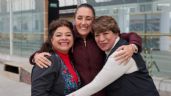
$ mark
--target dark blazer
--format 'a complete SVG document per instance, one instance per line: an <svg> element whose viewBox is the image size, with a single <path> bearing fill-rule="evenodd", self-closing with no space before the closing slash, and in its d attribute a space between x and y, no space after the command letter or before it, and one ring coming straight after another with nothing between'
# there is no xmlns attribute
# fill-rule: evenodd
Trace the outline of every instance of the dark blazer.
<svg viewBox="0 0 171 96"><path fill-rule="evenodd" d="M43 68L43 69L38 67L38 66L35 65L32 70L32 74L31 79L32 83L31 90L32 93L31 96L64 96L64 82L63 78L61 74L61 67L62 63L59 57L54 54L52 54L50 58L51 62L52 60L52 64L51 66L47 68Z"/></svg>
<svg viewBox="0 0 171 96"><path fill-rule="evenodd" d="M31 76L32 84L31 89L32 93L31 96L65 96L65 95L70 93L78 89L80 85L80 81L77 83L72 80L72 77L68 70L68 69L65 65L62 60L57 54L53 53L52 54L50 58L48 58L52 61L52 65L50 67L42 69L35 65L32 70L32 78Z"/></svg>
<svg viewBox="0 0 171 96"><path fill-rule="evenodd" d="M107 91L107 96L159 96L159 94L157 90L151 77L150 75L149 77L148 71L147 69L144 61L139 53L135 54L133 54L132 58L134 59L137 65L138 69L139 70L129 74L125 74L118 79L107 87L106 89ZM119 46L126 45L128 44L126 40L120 39L119 41L112 50L110 54L109 55L113 53Z"/></svg>

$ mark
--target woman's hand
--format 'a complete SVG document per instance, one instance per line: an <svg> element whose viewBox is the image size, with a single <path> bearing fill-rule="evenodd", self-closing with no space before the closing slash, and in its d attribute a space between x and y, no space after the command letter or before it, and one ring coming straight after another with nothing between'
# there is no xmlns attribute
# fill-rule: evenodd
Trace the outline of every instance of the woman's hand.
<svg viewBox="0 0 171 96"><path fill-rule="evenodd" d="M47 67L51 65L51 61L46 58L46 56L51 56L51 54L46 52L41 52L43 53L36 53L34 56L34 60L35 64L41 68L49 68Z"/></svg>
<svg viewBox="0 0 171 96"><path fill-rule="evenodd" d="M118 51L116 55L115 56L115 60L121 63L119 63L119 64L123 64L122 63L127 64L128 60L129 61L136 49L135 47L134 49L134 45L130 44L128 45L124 45L119 47L116 51Z"/></svg>

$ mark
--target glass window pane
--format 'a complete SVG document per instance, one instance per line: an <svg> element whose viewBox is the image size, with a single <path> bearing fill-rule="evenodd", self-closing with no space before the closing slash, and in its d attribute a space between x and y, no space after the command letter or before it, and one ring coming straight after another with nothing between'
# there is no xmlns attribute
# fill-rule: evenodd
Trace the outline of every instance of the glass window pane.
<svg viewBox="0 0 171 96"><path fill-rule="evenodd" d="M94 0L97 2L90 2L90 0L86 0L93 5L96 11L96 13L97 17L105 14L114 17L118 23L119 26L122 32L135 32L142 36L143 44L143 49L144 51L142 52L143 56L150 56L147 58L145 58L146 62L153 64L152 73L162 76L166 73L167 75L164 76L170 76L171 78L171 73L170 69L171 67L169 58L171 57L171 1L169 0L138 0L138 3L137 0L124 0L124 2L121 0L111 0L113 1L107 0ZM159 73L157 67L159 67L160 71ZM147 54L143 53L147 52Z"/></svg>
<svg viewBox="0 0 171 96"><path fill-rule="evenodd" d="M28 56L31 54L37 49L39 49L40 46L43 41L44 27L44 10L40 10L42 5L44 1L42 0L11 0L12 2L12 9L10 12L10 0L1 0L2 5L3 3L3 8L5 9L7 9L2 12L0 12L0 53L9 54L10 50L10 40L9 36L10 30L9 30L11 25L12 26L13 38L12 45L13 43L13 55L29 57ZM12 12L12 24L10 24L10 17L9 13ZM0 7L2 8L1 5ZM36 6L37 4L37 8ZM36 8L38 9L35 9Z"/></svg>

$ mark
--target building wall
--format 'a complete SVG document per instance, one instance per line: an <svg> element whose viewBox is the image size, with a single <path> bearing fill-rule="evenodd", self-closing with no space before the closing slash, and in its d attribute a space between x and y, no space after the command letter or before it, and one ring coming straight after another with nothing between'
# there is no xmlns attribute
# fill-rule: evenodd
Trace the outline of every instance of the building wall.
<svg viewBox="0 0 171 96"><path fill-rule="evenodd" d="M65 18L73 22L74 9L77 4L86 3L90 3L95 8L97 16L105 15L109 15L114 17L117 21L119 25L122 32L130 32L132 31L138 33L142 37L143 41L143 51L142 53L147 63L148 64L157 65L159 68L161 73L166 73L170 74L171 72L170 70L171 66L170 62L171 52L171 0L64 0L58 2L60 7L61 8L65 8L58 11L62 14L60 14L60 18ZM0 0L0 54L12 55L14 55L28 58L32 53L38 50L47 35L47 8L46 10L47 4L47 0L4 0ZM10 1L12 2L12 19L10 13ZM11 40L10 35L10 31L12 31L12 45L10 42ZM157 67L153 67L154 72L158 72ZM12 24L10 23L10 19L12 20ZM72 10L66 8L71 8ZM11 48L12 50L12 54L11 53Z"/></svg>

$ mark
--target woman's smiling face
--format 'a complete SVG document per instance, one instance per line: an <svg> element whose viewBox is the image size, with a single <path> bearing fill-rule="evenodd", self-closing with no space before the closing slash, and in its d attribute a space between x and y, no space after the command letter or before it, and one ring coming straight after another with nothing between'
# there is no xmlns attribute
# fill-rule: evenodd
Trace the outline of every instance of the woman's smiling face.
<svg viewBox="0 0 171 96"><path fill-rule="evenodd" d="M75 25L78 32L81 36L81 37L86 38L86 37L89 33L90 32L92 27L92 23L94 19L94 15L91 9L87 7L79 7L81 8L77 9L75 16Z"/></svg>
<svg viewBox="0 0 171 96"><path fill-rule="evenodd" d="M62 53L68 53L70 49L73 45L74 40L72 32L69 28L65 26L60 26L62 27L58 27L55 31L51 40L53 48L55 49L53 50L57 50Z"/></svg>

